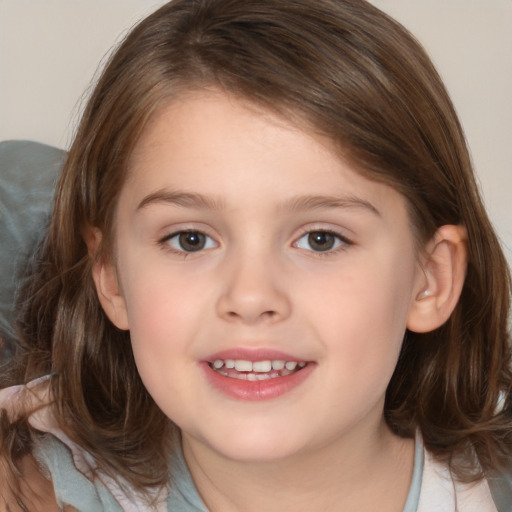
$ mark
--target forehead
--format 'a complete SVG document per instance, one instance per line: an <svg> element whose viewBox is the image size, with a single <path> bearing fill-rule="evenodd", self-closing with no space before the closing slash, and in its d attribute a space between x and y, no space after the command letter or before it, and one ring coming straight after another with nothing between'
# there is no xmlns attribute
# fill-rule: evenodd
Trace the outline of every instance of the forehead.
<svg viewBox="0 0 512 512"><path fill-rule="evenodd" d="M346 196L367 196L378 203L389 198L402 202L402 196L389 187L366 178L344 159L333 141L310 130L301 128L298 121L292 121L241 99L216 91L198 91L175 98L157 111L143 132L133 151L126 185L133 195L139 197L156 192L165 187L206 194L215 199L219 196L226 201L243 197L245 201L275 198L284 201L296 195L324 195L336 192Z"/></svg>
<svg viewBox="0 0 512 512"><path fill-rule="evenodd" d="M182 89L156 110L147 123L131 154L129 169L142 165L154 151L164 146L178 145L180 149L193 151L195 146L200 144L204 149L208 147L214 151L220 152L224 147L224 142L245 140L261 144L272 141L279 131L283 136L286 132L292 137L314 138L318 144L329 151L336 152L335 143L328 137L317 134L313 125L304 115L289 109L281 109L271 106L264 107L247 98L224 92L212 86L208 88L193 88L185 93ZM202 157L206 154L203 150Z"/></svg>

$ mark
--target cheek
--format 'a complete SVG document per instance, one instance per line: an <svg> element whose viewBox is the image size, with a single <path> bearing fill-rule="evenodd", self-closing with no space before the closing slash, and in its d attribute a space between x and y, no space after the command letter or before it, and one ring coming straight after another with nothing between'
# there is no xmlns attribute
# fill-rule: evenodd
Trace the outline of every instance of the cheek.
<svg viewBox="0 0 512 512"><path fill-rule="evenodd" d="M142 356L142 346L148 357L163 356L177 351L190 340L194 326L198 326L198 318L203 314L204 294L204 287L195 281L161 266L149 264L141 265L134 262L128 262L127 268L137 269L136 272L124 273L123 288L130 328L132 342L136 356Z"/></svg>
<svg viewBox="0 0 512 512"><path fill-rule="evenodd" d="M187 311L186 302L186 297L181 297L181 301L173 294L171 294L166 290L153 289L152 290L142 291L132 300L127 300L127 307L131 333L134 338L144 338L146 343L162 343L166 344L170 341L168 337L179 338L187 324L186 321L190 316L190 311Z"/></svg>
<svg viewBox="0 0 512 512"><path fill-rule="evenodd" d="M130 326L130 334L133 352L138 372L148 391L166 414L173 420L176 412L185 408L187 397L181 386L192 389L194 384L190 380L191 375L195 375L197 363L192 354L191 348L194 338L193 326L197 326L197 315L200 314L201 306L197 299L197 290L182 286L178 278L172 281L163 274L146 270L140 272L138 276L126 281L124 290Z"/></svg>
<svg viewBox="0 0 512 512"><path fill-rule="evenodd" d="M410 303L415 272L414 257L407 258L399 265L400 256L392 252L379 259L358 257L337 275L327 276L321 281L309 283L309 298L302 304L310 310L313 320L310 328L318 330L317 335L329 353L334 356L327 364L337 365L356 381L360 379L386 385L394 369L402 344Z"/></svg>
<svg viewBox="0 0 512 512"><path fill-rule="evenodd" d="M320 282L317 278L306 289L304 295L309 295L309 303L319 317L326 316L325 325L331 324L343 332L349 328L369 332L384 328L384 333L395 328L401 331L404 326L410 304L413 281L411 269L403 268L395 268L392 264L380 265L370 262L367 266L362 261L360 265L355 265L337 275L327 276Z"/></svg>

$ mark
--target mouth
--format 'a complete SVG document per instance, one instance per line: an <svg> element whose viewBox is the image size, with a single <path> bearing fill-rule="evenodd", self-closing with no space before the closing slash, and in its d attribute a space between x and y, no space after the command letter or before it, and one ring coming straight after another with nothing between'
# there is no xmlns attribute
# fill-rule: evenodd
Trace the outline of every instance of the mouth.
<svg viewBox="0 0 512 512"><path fill-rule="evenodd" d="M258 401L278 398L285 395L302 386L304 382L309 381L318 365L316 361L307 361L294 355L271 349L261 348L253 349L239 348L235 348L212 354L200 365L204 371L205 376L214 389L223 395L233 399L245 401Z"/></svg>
<svg viewBox="0 0 512 512"><path fill-rule="evenodd" d="M216 373L229 378L255 382L275 379L289 376L301 371L309 365L306 361L264 360L252 361L240 359L216 359L208 363L209 367Z"/></svg>

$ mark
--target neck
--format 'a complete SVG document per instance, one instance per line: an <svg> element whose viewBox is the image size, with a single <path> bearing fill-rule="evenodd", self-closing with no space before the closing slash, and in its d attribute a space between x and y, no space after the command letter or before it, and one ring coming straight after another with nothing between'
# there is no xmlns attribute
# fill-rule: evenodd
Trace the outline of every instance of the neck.
<svg viewBox="0 0 512 512"><path fill-rule="evenodd" d="M382 512L402 512L407 496L413 468L414 441L402 439L392 434L383 421L371 436L362 436L359 432L306 452L297 454L284 460L265 462L254 462L238 461L226 458L187 436L183 435L183 450L194 481L202 498L211 512L253 512L264 510L268 512L287 510L298 512L316 510L353 512L363 510L378 510Z"/></svg>

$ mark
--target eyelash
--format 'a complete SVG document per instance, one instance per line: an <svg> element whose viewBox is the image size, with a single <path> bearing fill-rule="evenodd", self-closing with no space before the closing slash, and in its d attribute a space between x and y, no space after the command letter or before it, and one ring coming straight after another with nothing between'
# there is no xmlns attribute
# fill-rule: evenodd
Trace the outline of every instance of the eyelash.
<svg viewBox="0 0 512 512"><path fill-rule="evenodd" d="M347 249L349 247L353 245L353 242L339 233L335 231L321 228L317 229L312 229L310 228L303 231L303 232L294 243L293 246L302 249L298 244L304 237L308 237L314 234L328 235L334 237L336 246L333 248L322 251L316 251L312 249L304 249L304 250L312 253L316 256L325 257L329 257Z"/></svg>
<svg viewBox="0 0 512 512"><path fill-rule="evenodd" d="M346 249L354 243L347 238L334 230L318 229L308 229L303 231L293 244L293 247L307 251L322 257L330 256ZM158 244L165 250L181 256L186 257L196 252L201 252L207 249L213 248L211 242L218 245L210 236L199 230L191 229L183 229L167 235L158 241ZM169 242L173 239L188 234L193 234L205 237L207 245L196 250L188 250L175 248ZM317 250L304 248L299 246L299 242L306 237L309 237L316 234L317 235L333 236L335 247L324 250Z"/></svg>
<svg viewBox="0 0 512 512"><path fill-rule="evenodd" d="M203 250L213 248L208 246L202 247L196 250L192 250L188 251L184 249L179 249L174 247L169 243L172 239L188 234L193 234L201 236L207 238L206 244L209 244L208 240L212 241L216 244L210 236L199 230L193 229L183 229L167 235L158 241L158 243L163 249L167 251L181 256L186 257L197 252L202 252Z"/></svg>

